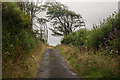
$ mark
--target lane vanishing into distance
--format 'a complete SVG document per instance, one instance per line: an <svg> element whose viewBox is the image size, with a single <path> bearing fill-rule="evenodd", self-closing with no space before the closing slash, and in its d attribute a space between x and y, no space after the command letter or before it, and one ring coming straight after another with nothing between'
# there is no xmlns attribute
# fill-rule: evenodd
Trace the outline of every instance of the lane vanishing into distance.
<svg viewBox="0 0 120 80"><path fill-rule="evenodd" d="M38 73L36 78L79 78L76 73L72 71L68 65L64 60L59 52L55 49L51 49L47 48L48 49L45 49L43 57L40 65L40 69Z"/></svg>

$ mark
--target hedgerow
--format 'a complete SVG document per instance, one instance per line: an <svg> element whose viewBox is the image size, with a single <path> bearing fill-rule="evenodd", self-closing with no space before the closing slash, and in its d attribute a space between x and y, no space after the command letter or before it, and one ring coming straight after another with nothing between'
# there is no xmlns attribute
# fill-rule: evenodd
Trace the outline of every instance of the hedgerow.
<svg viewBox="0 0 120 80"><path fill-rule="evenodd" d="M61 43L65 44L69 44L83 46L88 46L94 49L95 50L99 50L97 49L103 48L105 51L107 46L108 46L107 51L107 53L117 52L119 55L120 53L120 33L119 35L120 27L120 13L118 12L114 12L111 16L106 19L102 20L104 21L99 23L101 24L95 25L94 24L92 30L81 29L79 31L71 33L71 34L67 36L63 36L65 37L61 40ZM111 36L112 38L109 37ZM109 42L108 40L109 38Z"/></svg>

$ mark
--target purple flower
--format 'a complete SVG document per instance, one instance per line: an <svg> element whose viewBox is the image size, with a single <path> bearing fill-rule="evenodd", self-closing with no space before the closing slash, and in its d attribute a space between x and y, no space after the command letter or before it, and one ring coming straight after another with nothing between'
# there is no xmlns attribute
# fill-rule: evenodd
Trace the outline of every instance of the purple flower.
<svg viewBox="0 0 120 80"><path fill-rule="evenodd" d="M118 30L119 35L120 33L120 31Z"/></svg>
<svg viewBox="0 0 120 80"><path fill-rule="evenodd" d="M105 47L108 48L108 46Z"/></svg>
<svg viewBox="0 0 120 80"><path fill-rule="evenodd" d="M114 30L115 34L117 30L115 27Z"/></svg>
<svg viewBox="0 0 120 80"><path fill-rule="evenodd" d="M109 38L113 39L113 38L110 34L109 36L108 34Z"/></svg>
<svg viewBox="0 0 120 80"><path fill-rule="evenodd" d="M109 33L112 34L112 32Z"/></svg>

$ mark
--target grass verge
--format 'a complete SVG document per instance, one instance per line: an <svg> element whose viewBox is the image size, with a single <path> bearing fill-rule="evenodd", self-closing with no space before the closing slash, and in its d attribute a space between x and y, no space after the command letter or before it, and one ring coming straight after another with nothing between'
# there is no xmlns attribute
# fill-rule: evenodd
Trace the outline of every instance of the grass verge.
<svg viewBox="0 0 120 80"><path fill-rule="evenodd" d="M56 49L62 54L66 61L73 70L78 73L78 76L79 74L81 78L120 78L120 66L119 68L120 64L119 66L120 59L120 56L114 57L102 55L100 55L99 51L96 55L91 51L89 54L85 51L84 51L81 53L78 47L65 45L59 45L55 47L57 48Z"/></svg>
<svg viewBox="0 0 120 80"><path fill-rule="evenodd" d="M40 63L42 56L44 52L45 46L44 44L40 42L40 44L38 45L29 52L30 53L19 52L17 53L21 53L18 58L14 57L12 58L5 55L2 56L2 78L35 78L40 67Z"/></svg>

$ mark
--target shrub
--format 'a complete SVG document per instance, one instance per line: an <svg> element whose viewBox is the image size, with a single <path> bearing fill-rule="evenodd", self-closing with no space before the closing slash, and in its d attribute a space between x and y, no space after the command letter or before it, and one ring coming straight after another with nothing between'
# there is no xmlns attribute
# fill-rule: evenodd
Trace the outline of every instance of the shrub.
<svg viewBox="0 0 120 80"><path fill-rule="evenodd" d="M109 33L107 38L103 38L105 39L104 46L105 44L105 48L107 51L107 53L111 54L116 53L120 54L120 31L118 29L114 28L114 32L113 33L111 32Z"/></svg>
<svg viewBox="0 0 120 80"><path fill-rule="evenodd" d="M24 50L28 50L28 51L35 46L36 42L35 38L32 36L31 37L32 34L26 30L22 30L20 34L19 35L19 41L18 39L19 44L22 48Z"/></svg>
<svg viewBox="0 0 120 80"><path fill-rule="evenodd" d="M83 46L83 45L88 46L94 49L94 50L98 50L100 47L101 45L101 48L104 48L104 46L107 46L103 43L105 42L109 42L107 43L108 45L110 47L111 45L111 49L109 48L109 51L108 52L110 52L110 51L113 47L114 48L116 52L117 50L119 54L120 50L119 52L120 49L118 48L120 47L119 44L120 42L119 35L115 35L119 33L115 33L115 30L113 29L116 29L116 31L120 31L120 26L119 28L120 22L120 12L114 12L111 16L106 19L106 21L104 18L103 22L99 22L101 23L97 25L94 25L92 30L88 31L84 29L78 30L80 31L74 32L72 33L67 36L66 36L62 39L61 43L68 44ZM103 38L107 38L106 39L110 37L108 36L110 33L110 32L116 36L114 39L116 40L112 41L114 40L110 40L110 42L107 41Z"/></svg>
<svg viewBox="0 0 120 80"><path fill-rule="evenodd" d="M102 33L101 29L93 29L88 35L87 37L86 44L87 45L95 49L95 48L98 49L99 45L101 42L103 38L102 39L103 35L103 31Z"/></svg>
<svg viewBox="0 0 120 80"><path fill-rule="evenodd" d="M87 35L87 30L85 29L80 29L79 31L75 32L72 33L67 36L65 36L61 42L62 43L66 44L79 45L83 45Z"/></svg>
<svg viewBox="0 0 120 80"><path fill-rule="evenodd" d="M10 56L14 55L17 51L18 48L23 50L28 51L32 48L33 48L37 41L36 37L35 36L31 30L29 29L30 23L29 16L25 14L17 7L15 6L17 6L16 3L8 2L6 3L2 3L2 30L3 28L2 37L2 44L3 42L2 46L3 54L6 54Z"/></svg>

